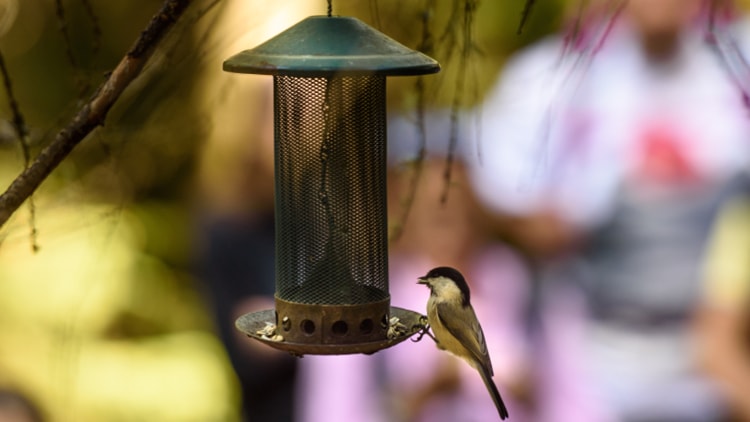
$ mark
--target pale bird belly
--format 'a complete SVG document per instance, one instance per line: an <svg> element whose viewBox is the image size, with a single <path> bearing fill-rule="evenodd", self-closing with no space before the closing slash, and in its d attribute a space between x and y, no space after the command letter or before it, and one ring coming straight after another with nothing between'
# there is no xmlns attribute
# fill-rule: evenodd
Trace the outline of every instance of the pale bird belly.
<svg viewBox="0 0 750 422"><path fill-rule="evenodd" d="M434 335L438 342L438 347L449 352L454 355L459 357L465 360L473 366L475 365L468 350L455 338L441 322L440 318L438 317L436 309L434 307L428 310L428 321L432 329Z"/></svg>

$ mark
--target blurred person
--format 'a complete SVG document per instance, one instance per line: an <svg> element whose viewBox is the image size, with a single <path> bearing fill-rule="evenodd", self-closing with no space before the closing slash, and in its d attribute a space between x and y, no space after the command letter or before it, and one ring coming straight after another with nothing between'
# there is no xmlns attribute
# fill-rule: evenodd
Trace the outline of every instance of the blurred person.
<svg viewBox="0 0 750 422"><path fill-rule="evenodd" d="M211 303L216 325L241 384L243 416L246 421L290 422L295 420L294 399L298 360L287 353L276 350L249 338L235 327L236 319L246 313L274 308L275 276L275 243L273 189L274 176L273 106L270 80L250 80L243 88L251 93L243 112L250 110L251 119L246 119L239 127L243 143L233 153L233 160L214 170L207 168L206 172L219 171L228 176L220 180L207 174L204 195L208 198L198 218L199 241L196 252L197 269ZM215 190L213 180L219 184Z"/></svg>
<svg viewBox="0 0 750 422"><path fill-rule="evenodd" d="M603 13L603 2L594 2L593 13L585 15L573 35L553 37L523 51L510 62L483 106L478 164L471 167L479 198L495 211L497 228L536 258L543 281L539 331L540 345L536 378L540 394L538 421L721 421L726 414L719 389L699 370L690 326L700 295L699 267L709 228L725 187L746 164L750 152L748 112L742 92L705 38L707 3L699 0L633 0L607 3L616 7L611 19Z"/></svg>
<svg viewBox="0 0 750 422"><path fill-rule="evenodd" d="M750 421L750 258L750 180L746 175L740 184L740 192L735 195L722 207L720 216L712 232L704 272L704 292L696 319L695 329L701 362L707 373L715 379L733 413L734 421Z"/></svg>
<svg viewBox="0 0 750 422"><path fill-rule="evenodd" d="M427 155L422 163L416 162L418 132L416 125L399 117L388 122L392 168L389 183L389 203L392 224L403 225L397 238L393 242L389 256L391 304L424 314L429 293L423 286L417 284L417 279L435 266L452 266L462 271L470 285L472 304L482 325L495 374L494 379L507 405L512 421L527 420L530 393L525 320L529 292L524 263L511 248L493 239L484 225L485 221L472 192L472 187L467 179L460 151L458 160L453 165L450 183L444 177L450 120L446 113L428 113L427 126ZM466 363L438 349L432 339L425 337L417 344L409 341L380 353L376 357L383 368L381 379L384 388L388 421L481 421L498 419L497 411L478 373ZM404 201L412 201L408 218L401 222ZM415 180L417 184L413 192L409 188ZM447 189L446 202L440 201ZM417 175L417 166L421 166L421 175Z"/></svg>
<svg viewBox="0 0 750 422"><path fill-rule="evenodd" d="M203 100L200 105L205 115L210 116L211 130L203 147L198 175L199 201L195 215L195 225L200 240L195 246L196 270L201 278L212 307L216 327L228 352L242 389L243 420L251 421L297 421L300 413L294 404L299 360L247 337L234 327L237 317L250 312L274 308L275 274L275 242L273 198L274 180L274 151L272 79L269 75L251 75L221 72L221 62L238 52L261 44L307 16L325 10L322 5L305 0L289 0L282 3L262 1L238 1L222 2L222 14L218 20L205 21L212 27L221 27L221 31L206 30L207 43L218 46L210 51L211 65L201 82Z"/></svg>
<svg viewBox="0 0 750 422"><path fill-rule="evenodd" d="M199 274L207 290L214 314L216 326L240 382L242 394L243 421L293 421L295 412L292 405L297 371L297 359L287 353L276 350L249 338L235 327L235 321L243 314L274 308L274 229L272 215L259 215L252 219L214 219L203 223L203 250L199 258L200 266Z"/></svg>

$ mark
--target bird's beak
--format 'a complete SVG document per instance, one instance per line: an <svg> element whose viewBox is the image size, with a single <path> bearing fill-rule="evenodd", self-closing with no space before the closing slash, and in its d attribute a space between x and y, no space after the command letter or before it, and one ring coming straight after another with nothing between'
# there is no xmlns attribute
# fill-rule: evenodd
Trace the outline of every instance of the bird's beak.
<svg viewBox="0 0 750 422"><path fill-rule="evenodd" d="M428 284L428 282L426 278L424 277L419 277L418 280L417 284Z"/></svg>

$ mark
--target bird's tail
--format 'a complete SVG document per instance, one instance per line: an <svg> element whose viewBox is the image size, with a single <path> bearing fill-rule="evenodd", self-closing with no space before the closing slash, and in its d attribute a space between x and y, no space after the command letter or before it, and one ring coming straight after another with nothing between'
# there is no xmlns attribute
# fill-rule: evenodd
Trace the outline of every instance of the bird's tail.
<svg viewBox="0 0 750 422"><path fill-rule="evenodd" d="M483 381L488 391L489 392L502 420L504 420L509 417L508 411L501 397L497 388L492 379L492 377L488 370L480 366L479 368L478 368Z"/></svg>

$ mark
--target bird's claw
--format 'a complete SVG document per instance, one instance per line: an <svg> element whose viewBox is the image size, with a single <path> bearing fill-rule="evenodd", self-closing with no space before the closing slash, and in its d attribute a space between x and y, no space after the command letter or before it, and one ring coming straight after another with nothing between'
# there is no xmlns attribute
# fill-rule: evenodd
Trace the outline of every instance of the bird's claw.
<svg viewBox="0 0 750 422"><path fill-rule="evenodd" d="M437 343L437 339L434 336L430 331L430 327L427 321L426 317L422 316L419 321L418 327L420 327L419 331L417 331L418 335L416 339L414 338L411 339L412 342L417 342L421 341L424 336L426 335L431 338Z"/></svg>

